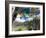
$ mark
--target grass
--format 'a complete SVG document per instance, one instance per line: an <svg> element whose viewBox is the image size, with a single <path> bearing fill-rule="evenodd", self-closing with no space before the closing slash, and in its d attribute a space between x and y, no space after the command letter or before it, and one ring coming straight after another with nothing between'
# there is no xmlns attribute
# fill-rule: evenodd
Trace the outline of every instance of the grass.
<svg viewBox="0 0 46 38"><path fill-rule="evenodd" d="M16 31L23 31L27 29L26 27L22 26L18 26L16 29Z"/></svg>

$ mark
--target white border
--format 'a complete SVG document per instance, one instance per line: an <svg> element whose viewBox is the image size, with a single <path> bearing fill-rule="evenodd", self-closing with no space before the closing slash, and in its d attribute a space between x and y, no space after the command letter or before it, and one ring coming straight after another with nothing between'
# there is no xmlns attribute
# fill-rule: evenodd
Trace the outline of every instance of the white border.
<svg viewBox="0 0 46 38"><path fill-rule="evenodd" d="M43 33L43 9L42 5L31 5L19 4L9 4L9 35L14 35L25 34L34 34L39 33ZM35 30L29 31L18 31L14 32L14 30L12 33L12 16L11 18L12 14L12 10L11 10L13 6L18 7L39 7L40 9L40 30L34 31Z"/></svg>

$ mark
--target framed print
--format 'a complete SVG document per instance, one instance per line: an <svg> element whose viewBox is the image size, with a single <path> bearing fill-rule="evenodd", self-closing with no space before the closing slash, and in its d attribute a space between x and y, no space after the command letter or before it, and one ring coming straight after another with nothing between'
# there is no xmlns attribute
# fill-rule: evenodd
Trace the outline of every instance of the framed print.
<svg viewBox="0 0 46 38"><path fill-rule="evenodd" d="M18 1L6 1L5 4L5 22L6 26L5 24L6 28L5 27L6 30L5 31L6 35L5 33L6 37L12 37L25 36L31 36L44 35L45 33L45 28L44 30L45 26L45 3L40 2L42 3L38 2L24 2L20 1L22 2Z"/></svg>

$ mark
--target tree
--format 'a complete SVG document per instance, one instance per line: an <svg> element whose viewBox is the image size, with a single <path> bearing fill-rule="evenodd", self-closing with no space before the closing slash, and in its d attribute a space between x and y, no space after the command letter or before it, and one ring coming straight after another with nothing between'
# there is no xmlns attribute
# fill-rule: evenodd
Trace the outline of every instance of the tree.
<svg viewBox="0 0 46 38"><path fill-rule="evenodd" d="M32 30L32 26L33 22L32 24L33 21L29 21L28 24L28 30Z"/></svg>
<svg viewBox="0 0 46 38"><path fill-rule="evenodd" d="M39 20L36 16L33 20L33 30L40 30L40 18Z"/></svg>
<svg viewBox="0 0 46 38"><path fill-rule="evenodd" d="M35 8L31 8L31 12L33 16L34 15L36 10Z"/></svg>
<svg viewBox="0 0 46 38"><path fill-rule="evenodd" d="M40 19L37 19L39 18L34 14L38 13L35 11L39 10L36 8L31 8L31 13L33 17L34 18L32 24L33 22L32 28L33 26L33 30L38 30L40 27ZM35 15L35 17L33 16Z"/></svg>

